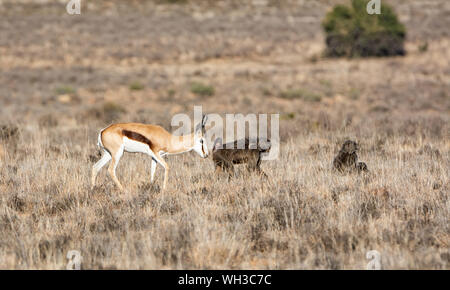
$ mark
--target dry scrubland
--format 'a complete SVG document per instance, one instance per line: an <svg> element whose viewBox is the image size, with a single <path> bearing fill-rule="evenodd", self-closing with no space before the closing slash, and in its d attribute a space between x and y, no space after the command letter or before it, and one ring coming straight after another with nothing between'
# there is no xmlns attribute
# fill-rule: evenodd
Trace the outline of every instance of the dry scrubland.
<svg viewBox="0 0 450 290"><path fill-rule="evenodd" d="M344 1L283 1L277 6L272 0L263 5L236 5L234 1L169 4L165 1L132 1L130 6L117 5L120 1L97 1L86 8L82 16L70 17L61 12L64 6L40 1L1 2L0 14L0 268L64 269L67 262L66 255L69 250L80 250L83 257L82 268L157 269L249 268L254 269L359 269L367 267L366 252L374 249L381 253L383 267L387 269L449 269L450 252L449 199L450 38L448 34L450 7L448 1L391 1L409 31L405 57L358 59L327 59L320 56L324 48L320 22L332 4ZM228 182L213 175L213 163L191 153L167 158L171 169L169 190L161 192L162 170L158 167L156 184L150 184L150 164L147 156L127 154L118 166L118 176L129 191L120 195L104 170L100 173L94 190L89 189L90 168L99 157L96 142L98 130L113 121L136 121L157 123L169 128L171 115L181 112L192 113L193 105L202 105L205 112L280 113L281 151L279 160L263 162L262 168L269 176L267 181L239 170L239 176ZM369 165L370 174L336 174L331 168L333 158L346 137L356 140L361 144L360 159Z"/></svg>

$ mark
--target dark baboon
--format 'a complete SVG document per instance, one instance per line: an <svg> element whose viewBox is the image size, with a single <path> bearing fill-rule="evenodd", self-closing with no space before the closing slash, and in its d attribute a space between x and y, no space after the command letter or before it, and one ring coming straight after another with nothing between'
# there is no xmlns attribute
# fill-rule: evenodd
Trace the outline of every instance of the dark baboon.
<svg viewBox="0 0 450 290"><path fill-rule="evenodd" d="M366 172L368 171L368 167L367 167L366 163L362 162L358 162L356 168L358 172Z"/></svg>
<svg viewBox="0 0 450 290"><path fill-rule="evenodd" d="M357 162L358 159L357 152L359 148L358 144L355 142L350 140L346 140L343 145L341 149L337 155L334 159L333 163L333 167L341 172L345 170L356 170L359 172L363 172L368 171L367 165L363 162Z"/></svg>
<svg viewBox="0 0 450 290"><path fill-rule="evenodd" d="M222 145L222 140L218 137L213 144L212 157L215 164L216 173L224 171L228 173L230 177L234 175L234 164L247 164L247 171L254 171L266 177L268 176L260 169L261 157L261 153L267 153L270 149L271 145L269 140L266 141L262 139L258 139L258 144L254 141L247 138ZM244 144L244 149L238 149L238 144ZM232 149L226 149L228 148L234 148Z"/></svg>

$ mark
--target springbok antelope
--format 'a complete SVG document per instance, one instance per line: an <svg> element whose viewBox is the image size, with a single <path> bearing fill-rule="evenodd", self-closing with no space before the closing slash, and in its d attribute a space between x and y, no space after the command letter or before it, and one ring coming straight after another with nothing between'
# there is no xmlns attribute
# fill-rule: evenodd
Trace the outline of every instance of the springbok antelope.
<svg viewBox="0 0 450 290"><path fill-rule="evenodd" d="M94 187L96 177L101 168L111 160L108 170L111 177L120 190L123 191L123 187L116 176L116 168L123 152L142 153L149 155L152 159L151 164L151 182L153 182L157 163L161 165L165 170L163 189L167 186L169 167L162 157L163 155L179 154L193 150L203 158L208 157L208 150L205 138L205 125L207 118L205 114L201 122L196 127L193 134L182 136L174 136L160 126L137 123L121 123L113 124L99 132L98 139L98 146L103 150L101 159L93 166L92 173L92 187Z"/></svg>

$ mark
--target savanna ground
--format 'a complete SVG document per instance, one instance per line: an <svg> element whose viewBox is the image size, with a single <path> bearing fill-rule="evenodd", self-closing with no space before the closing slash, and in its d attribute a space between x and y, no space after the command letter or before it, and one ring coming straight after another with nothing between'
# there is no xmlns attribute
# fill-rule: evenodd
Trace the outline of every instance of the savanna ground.
<svg viewBox="0 0 450 290"><path fill-rule="evenodd" d="M79 250L83 258L81 268L157 269L363 269L367 266L366 251L379 250L384 269L449 269L450 253L449 201L450 37L450 2L443 0L384 1L393 4L408 32L405 57L357 59L329 59L322 57L324 42L319 22L336 1L248 1L246 5L233 1L130 1L89 1L79 17L65 14L64 1L3 1L0 7L0 269L65 269L68 250ZM113 121L134 121L160 124L169 130L171 117L178 112L192 114L194 105L202 105L205 113L280 113L281 150L279 160L262 162L262 168L270 176L267 180L240 170L238 176L230 181L213 176L213 162L190 153L166 158L171 168L168 191L161 191L163 172L159 167L155 184L150 184L150 161L147 156L126 154L117 168L119 178L128 189L126 193L119 193L104 169L97 178L97 186L91 191L89 181L91 166L99 158L96 144L98 131ZM331 167L333 157L347 137L360 143L359 159L369 164L370 174L337 174Z"/></svg>

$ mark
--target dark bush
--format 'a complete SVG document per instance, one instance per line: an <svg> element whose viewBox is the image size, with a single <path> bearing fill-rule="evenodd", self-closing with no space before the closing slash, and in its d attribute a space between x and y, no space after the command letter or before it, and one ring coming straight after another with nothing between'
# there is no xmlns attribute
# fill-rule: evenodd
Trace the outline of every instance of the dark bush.
<svg viewBox="0 0 450 290"><path fill-rule="evenodd" d="M129 86L129 89L132 91L137 91L142 90L146 87L143 84L138 81L136 81L132 82Z"/></svg>
<svg viewBox="0 0 450 290"><path fill-rule="evenodd" d="M391 7L385 4L381 4L381 14L375 14L371 15L366 12L367 0L351 0L351 7L343 5L336 5L332 11L327 14L325 19L322 24L326 34L326 55L333 57L347 56L352 57L384 56L405 55L404 44L406 33L404 25L399 22L395 13Z"/></svg>

